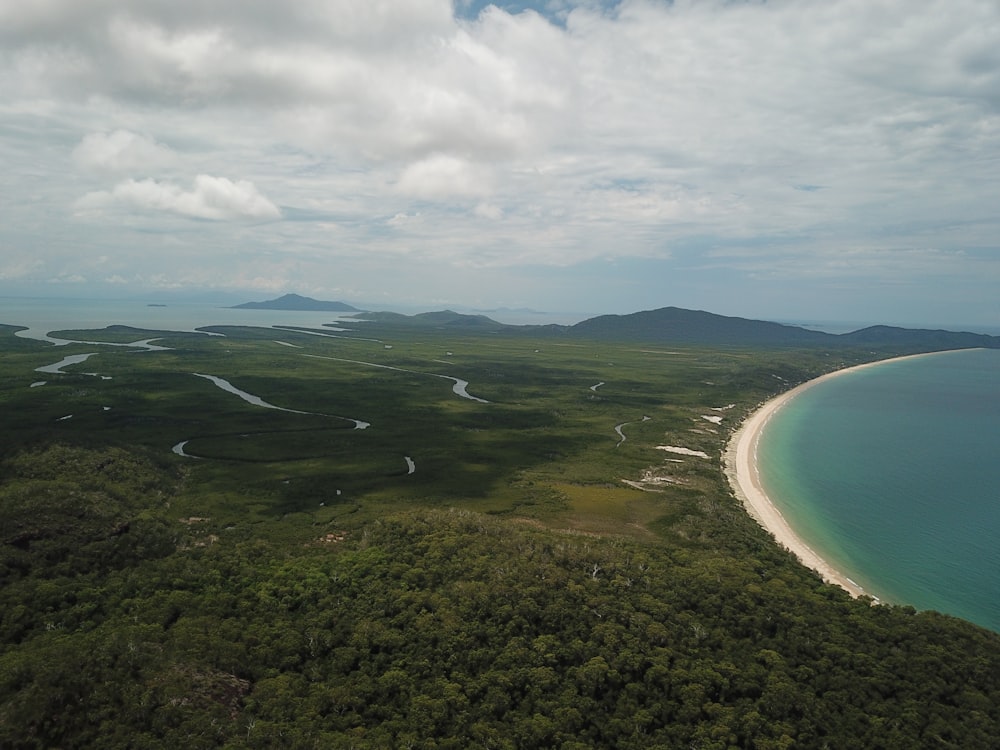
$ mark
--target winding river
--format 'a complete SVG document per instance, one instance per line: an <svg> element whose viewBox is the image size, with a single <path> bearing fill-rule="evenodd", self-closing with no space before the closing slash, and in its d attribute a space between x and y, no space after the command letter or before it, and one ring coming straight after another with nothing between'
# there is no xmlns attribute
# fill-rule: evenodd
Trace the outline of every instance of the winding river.
<svg viewBox="0 0 1000 750"><path fill-rule="evenodd" d="M326 417L353 422L356 429L363 430L371 426L368 422L352 418L292 409L277 406L265 401L259 397L242 390L234 386L228 381L217 376L198 373L191 373L197 376L209 380L221 389L237 396L249 403L259 407L297 414Z"/></svg>
<svg viewBox="0 0 1000 750"><path fill-rule="evenodd" d="M627 439L623 431L623 428L628 425L633 423L649 421L652 418L648 416L644 416L641 420L622 423L614 427L614 430L620 438L615 447L619 447Z"/></svg>
<svg viewBox="0 0 1000 750"><path fill-rule="evenodd" d="M50 365L35 368L35 372L39 372L49 374L69 374L64 372L62 368L73 365L83 363L98 352L90 352L90 353L70 355L55 363Z"/></svg>
<svg viewBox="0 0 1000 750"><path fill-rule="evenodd" d="M455 394L461 397L477 402L487 404L491 402L472 395L467 392L469 382L456 377L444 375L436 373L429 373L375 363L339 358L326 356L305 354L308 357L342 362L355 364L408 373L435 377L453 381L454 384L452 389Z"/></svg>

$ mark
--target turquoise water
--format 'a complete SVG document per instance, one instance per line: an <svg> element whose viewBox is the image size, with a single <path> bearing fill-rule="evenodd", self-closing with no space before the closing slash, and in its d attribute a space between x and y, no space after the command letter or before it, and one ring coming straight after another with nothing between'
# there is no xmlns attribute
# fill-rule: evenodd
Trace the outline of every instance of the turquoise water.
<svg viewBox="0 0 1000 750"><path fill-rule="evenodd" d="M969 350L887 362L819 383L790 401L771 419L759 446L760 471L770 497L803 540L825 559L872 595L887 601L950 613L1000 632L1000 350Z"/></svg>

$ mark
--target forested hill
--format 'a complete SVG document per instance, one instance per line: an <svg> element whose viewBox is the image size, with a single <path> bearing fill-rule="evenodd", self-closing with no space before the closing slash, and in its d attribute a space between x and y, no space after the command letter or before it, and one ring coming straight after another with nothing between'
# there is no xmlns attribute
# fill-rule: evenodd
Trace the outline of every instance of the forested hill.
<svg viewBox="0 0 1000 750"><path fill-rule="evenodd" d="M637 341L682 344L770 346L863 346L933 350L980 347L1000 349L1000 337L966 332L904 328L887 326L873 326L849 333L837 335L773 322L718 315L713 313L672 307L623 315L605 315L586 320L567 328L567 335L618 341Z"/></svg>
<svg viewBox="0 0 1000 750"><path fill-rule="evenodd" d="M569 328L569 332L574 335L605 339L707 344L779 345L834 345L839 338L835 335L772 322L724 316L708 312L670 307L624 315L604 315L583 321Z"/></svg>
<svg viewBox="0 0 1000 750"><path fill-rule="evenodd" d="M142 505L143 481L164 478L129 455L55 449L7 467L24 474L54 459L86 469L92 506L115 502L74 529L72 498L50 500L41 516L12 518L17 536L5 544L3 642L0 652L0 747L299 748L622 748L988 748L1000 734L1000 646L997 635L955 619L898 607L872 607L820 582L741 518L719 513L743 528L733 547L680 546L549 532L510 520L457 510L397 512L348 531L315 530L313 542L281 545L238 530L214 542L204 536L209 519L188 519L181 533L167 521L164 498L127 523ZM108 482L125 474L140 477L123 488ZM714 534L726 524L703 520Z"/></svg>
<svg viewBox="0 0 1000 750"><path fill-rule="evenodd" d="M935 348L1000 348L1000 337L966 332L956 332L944 330L912 329L887 326L873 326L839 336L845 343L858 344L870 343L884 345L891 344L903 346L931 346Z"/></svg>
<svg viewBox="0 0 1000 750"><path fill-rule="evenodd" d="M867 347L906 351L928 351L979 347L1000 349L1000 337L966 332L906 328L878 325L843 334L834 334L775 322L719 315L711 312L670 307L621 315L603 315L587 319L574 325L507 325L482 315L470 315L447 310L410 315L388 312L362 313L355 317L383 324L412 327L433 327L439 329L517 333L535 336L569 337L621 342L636 342L717 346L790 347Z"/></svg>

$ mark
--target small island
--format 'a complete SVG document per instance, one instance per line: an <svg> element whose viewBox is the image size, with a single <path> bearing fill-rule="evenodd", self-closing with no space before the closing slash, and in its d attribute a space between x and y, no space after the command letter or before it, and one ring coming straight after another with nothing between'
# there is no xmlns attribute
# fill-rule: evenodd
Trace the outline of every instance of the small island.
<svg viewBox="0 0 1000 750"><path fill-rule="evenodd" d="M279 310L302 311L343 312L361 312L361 310L345 303L337 301L323 301L295 294L286 294L276 299L259 302L249 302L233 306L233 309Z"/></svg>

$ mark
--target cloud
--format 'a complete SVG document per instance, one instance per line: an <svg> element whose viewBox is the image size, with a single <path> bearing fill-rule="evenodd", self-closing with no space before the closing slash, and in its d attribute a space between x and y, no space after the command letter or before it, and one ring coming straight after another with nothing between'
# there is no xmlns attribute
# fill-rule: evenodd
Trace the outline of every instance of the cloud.
<svg viewBox="0 0 1000 750"><path fill-rule="evenodd" d="M402 227L413 224L415 222L420 222L421 218L419 213L414 214L398 213L385 222L390 226L395 227Z"/></svg>
<svg viewBox="0 0 1000 750"><path fill-rule="evenodd" d="M110 191L100 191L87 194L77 204L77 209L84 212L118 204L145 210L167 212L194 218L216 220L248 218L257 219L279 219L282 213L274 204L259 192L252 182L241 180L234 182L226 178L201 174L195 178L192 190L186 191L175 184L148 179L139 181L131 179L121 182Z"/></svg>
<svg viewBox="0 0 1000 750"><path fill-rule="evenodd" d="M516 153L537 142L538 127L554 126L572 88L566 88L574 63L562 34L536 13L512 16L490 7L477 21L460 24L453 18L449 0L379 0L345 3L300 0L277 9L267 2L156 2L139 4L106 0L88 3L44 2L28 11L9 7L0 19L0 38L17 73L6 81L19 92L81 100L93 97L148 107L259 108L263 118L277 120L289 140L315 147L321 143L342 153L373 159L424 158L436 152L485 157Z"/></svg>
<svg viewBox="0 0 1000 750"><path fill-rule="evenodd" d="M476 205L474 212L477 216L495 221L497 221L503 218L503 210L501 207L485 202L483 202Z"/></svg>
<svg viewBox="0 0 1000 750"><path fill-rule="evenodd" d="M72 156L76 165L85 170L124 173L150 173L172 165L177 160L172 150L149 137L120 129L109 133L101 132L87 134L73 151Z"/></svg>
<svg viewBox="0 0 1000 750"><path fill-rule="evenodd" d="M400 192L424 199L438 199L472 197L489 194L489 176L485 170L462 159L446 155L436 155L410 165L402 172L396 186Z"/></svg>
<svg viewBox="0 0 1000 750"><path fill-rule="evenodd" d="M378 263L490 269L581 268L606 261L664 262L679 286L691 268L752 282L774 272L820 283L846 265L887 281L917 274L885 259L921 257L921 279L937 268L977 284L1000 276L962 250L996 251L1000 227L995 206L1000 139L1000 6L991 0L783 0L759 3L718 0L542 0L491 4L477 0L383 0L360 2L242 0L41 0L0 4L0 195L0 226L18 245L61 254L68 269L81 242L109 256L122 278L152 278L149 256L133 257L133 231L205 265L204 279L217 272L211 250L279 259L310 284L336 266L338 282L363 287L346 274L380 278ZM165 233L162 215L214 219ZM249 228L235 219L280 217L296 219ZM93 220L62 220L67 205Z"/></svg>
<svg viewBox="0 0 1000 750"><path fill-rule="evenodd" d="M44 261L36 255L22 251L18 251L13 248L4 247L3 259L0 263L0 280L17 280L29 277L40 271L44 268Z"/></svg>

